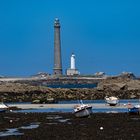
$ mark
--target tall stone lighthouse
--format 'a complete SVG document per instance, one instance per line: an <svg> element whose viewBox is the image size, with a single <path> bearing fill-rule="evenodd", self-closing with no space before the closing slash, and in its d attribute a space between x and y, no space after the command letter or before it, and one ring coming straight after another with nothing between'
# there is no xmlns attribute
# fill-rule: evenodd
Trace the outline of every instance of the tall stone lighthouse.
<svg viewBox="0 0 140 140"><path fill-rule="evenodd" d="M60 31L60 23L58 18L56 18L54 22L54 65L53 72L54 70L54 75L58 75L56 76L62 75L62 67L61 52L61 46Z"/></svg>

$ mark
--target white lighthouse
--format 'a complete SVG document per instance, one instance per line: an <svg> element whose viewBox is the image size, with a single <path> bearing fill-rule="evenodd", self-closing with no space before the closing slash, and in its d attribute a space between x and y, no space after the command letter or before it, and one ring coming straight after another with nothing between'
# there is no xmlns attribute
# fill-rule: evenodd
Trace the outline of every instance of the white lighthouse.
<svg viewBox="0 0 140 140"><path fill-rule="evenodd" d="M68 70L67 68L66 75L70 76L71 74L71 76L75 75L79 75L79 71L76 69L75 62L75 56L73 52L70 58L70 68Z"/></svg>
<svg viewBox="0 0 140 140"><path fill-rule="evenodd" d="M75 69L75 56L72 52L71 59L71 64L70 69Z"/></svg>

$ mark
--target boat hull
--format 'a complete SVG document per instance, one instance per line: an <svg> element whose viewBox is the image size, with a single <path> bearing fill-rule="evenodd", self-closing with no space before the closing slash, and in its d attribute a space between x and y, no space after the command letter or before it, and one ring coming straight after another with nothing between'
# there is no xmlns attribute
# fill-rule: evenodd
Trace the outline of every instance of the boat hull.
<svg viewBox="0 0 140 140"><path fill-rule="evenodd" d="M92 115L92 106L88 106L90 107L86 107L81 109L74 112L76 117L86 117L90 116L91 113Z"/></svg>
<svg viewBox="0 0 140 140"><path fill-rule="evenodd" d="M111 105L109 106L114 106L118 104L119 102L119 100L106 100L107 104Z"/></svg>
<svg viewBox="0 0 140 140"><path fill-rule="evenodd" d="M140 112L140 108L132 107L134 108L128 108L128 113L131 114L139 114Z"/></svg>
<svg viewBox="0 0 140 140"><path fill-rule="evenodd" d="M85 108L90 112L88 113L92 114L92 106Z"/></svg>
<svg viewBox="0 0 140 140"><path fill-rule="evenodd" d="M82 109L80 110L76 112L75 111L75 116L78 117L88 117L90 115L90 111L89 113L88 109Z"/></svg>

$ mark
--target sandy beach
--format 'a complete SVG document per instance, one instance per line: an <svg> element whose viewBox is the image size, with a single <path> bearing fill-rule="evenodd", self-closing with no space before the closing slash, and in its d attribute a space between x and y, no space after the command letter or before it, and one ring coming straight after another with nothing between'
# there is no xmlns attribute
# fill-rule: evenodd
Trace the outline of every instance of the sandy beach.
<svg viewBox="0 0 140 140"><path fill-rule="evenodd" d="M78 104L24 104L20 103L22 104L9 104L9 107L16 107L22 109L48 109L52 108L50 109L56 109L54 108L59 109L63 108L66 109L71 109L76 105ZM96 109L100 108L99 109L101 108L106 109L104 108L110 109L108 108L125 109L127 108L127 105L125 104L119 104L116 106L109 106L108 104L102 103L93 103L95 104L91 103L93 104L88 104L90 105L94 108Z"/></svg>

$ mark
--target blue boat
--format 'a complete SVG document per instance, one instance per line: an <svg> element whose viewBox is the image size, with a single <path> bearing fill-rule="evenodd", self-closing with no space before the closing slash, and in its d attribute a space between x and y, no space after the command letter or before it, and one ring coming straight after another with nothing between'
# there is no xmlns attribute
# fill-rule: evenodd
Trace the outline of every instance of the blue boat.
<svg viewBox="0 0 140 140"><path fill-rule="evenodd" d="M128 113L131 114L140 114L140 105L136 105L136 106L129 108L128 109Z"/></svg>

